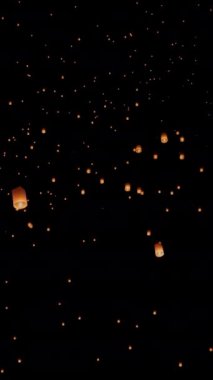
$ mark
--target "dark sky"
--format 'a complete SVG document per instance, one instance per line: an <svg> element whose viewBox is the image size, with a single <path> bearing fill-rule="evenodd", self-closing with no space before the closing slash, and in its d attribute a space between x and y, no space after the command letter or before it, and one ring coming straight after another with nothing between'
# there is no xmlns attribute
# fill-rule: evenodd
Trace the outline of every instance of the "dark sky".
<svg viewBox="0 0 213 380"><path fill-rule="evenodd" d="M62 380L74 374L124 374L129 371L133 380L142 376L167 375L172 376L198 372L213 374L212 237L212 186L209 175L212 171L213 75L213 3L195 0L177 1L130 0L121 3L109 1L69 1L1 0L0 11L0 292L0 376L7 379L38 375L52 376L56 373ZM11 190L21 185L27 192L28 207L17 212L13 206ZM156 258L154 247L157 242L162 242L164 257ZM162 132L166 134L169 142L161 143ZM125 184L130 184L130 192L125 192ZM135 151L136 146L142 149L141 154Z"/></svg>

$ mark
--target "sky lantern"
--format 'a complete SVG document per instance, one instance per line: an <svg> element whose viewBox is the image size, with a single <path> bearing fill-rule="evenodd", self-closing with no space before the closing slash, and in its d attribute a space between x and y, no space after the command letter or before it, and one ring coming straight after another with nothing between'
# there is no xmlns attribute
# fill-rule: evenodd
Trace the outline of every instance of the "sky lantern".
<svg viewBox="0 0 213 380"><path fill-rule="evenodd" d="M163 132L161 135L161 143L165 144L166 143L168 142L168 137L167 133Z"/></svg>
<svg viewBox="0 0 213 380"><path fill-rule="evenodd" d="M130 192L131 190L131 184L129 183L125 183L125 184L124 188L125 192Z"/></svg>
<svg viewBox="0 0 213 380"><path fill-rule="evenodd" d="M158 258L160 258L164 256L164 250L161 242L157 242L159 243L155 243L154 248L155 252L155 256Z"/></svg>
<svg viewBox="0 0 213 380"><path fill-rule="evenodd" d="M13 207L18 211L26 208L27 206L27 199L26 192L23 187L18 187L12 190Z"/></svg>
<svg viewBox="0 0 213 380"><path fill-rule="evenodd" d="M144 195L144 192L142 188L141 187L137 187L137 194Z"/></svg>
<svg viewBox="0 0 213 380"><path fill-rule="evenodd" d="M142 153L142 146L140 145L136 145L136 146L133 150L135 153L140 154Z"/></svg>

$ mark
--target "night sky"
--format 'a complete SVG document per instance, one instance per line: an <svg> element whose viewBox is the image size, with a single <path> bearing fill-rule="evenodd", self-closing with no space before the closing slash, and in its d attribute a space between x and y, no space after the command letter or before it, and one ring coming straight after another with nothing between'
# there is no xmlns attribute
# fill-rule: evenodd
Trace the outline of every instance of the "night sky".
<svg viewBox="0 0 213 380"><path fill-rule="evenodd" d="M212 196L213 187L209 180L212 167L213 83L213 3L201 0L171 1L143 0L113 1L59 0L55 2L46 0L1 0L0 13L0 378L17 379L21 376L45 375L50 380L55 373L61 380L76 374L118 375L131 374L130 379L151 379L155 375L181 376L185 373L204 372L213 377L213 323ZM26 190L28 206L19 212L13 207L12 190L20 186ZM156 257L155 246L160 241L163 257Z"/></svg>

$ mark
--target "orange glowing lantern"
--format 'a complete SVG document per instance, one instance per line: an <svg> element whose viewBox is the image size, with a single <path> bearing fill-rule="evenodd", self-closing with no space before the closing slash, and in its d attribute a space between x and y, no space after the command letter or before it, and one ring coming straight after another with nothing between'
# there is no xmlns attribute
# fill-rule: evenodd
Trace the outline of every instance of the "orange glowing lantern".
<svg viewBox="0 0 213 380"><path fill-rule="evenodd" d="M126 183L124 188L125 192L130 192L131 190L131 184L130 183Z"/></svg>
<svg viewBox="0 0 213 380"><path fill-rule="evenodd" d="M140 154L142 153L142 146L141 145L137 145L133 150L135 153Z"/></svg>
<svg viewBox="0 0 213 380"><path fill-rule="evenodd" d="M161 134L161 143L165 144L166 143L168 142L168 137L167 132L166 134L165 132Z"/></svg>
<svg viewBox="0 0 213 380"><path fill-rule="evenodd" d="M18 187L12 190L13 207L18 211L26 208L28 203L27 200L26 192L23 187Z"/></svg>
<svg viewBox="0 0 213 380"><path fill-rule="evenodd" d="M164 256L164 250L161 242L159 242L154 245L155 255L157 258L160 258Z"/></svg>
<svg viewBox="0 0 213 380"><path fill-rule="evenodd" d="M137 187L137 194L144 195L144 192L142 188L141 187Z"/></svg>

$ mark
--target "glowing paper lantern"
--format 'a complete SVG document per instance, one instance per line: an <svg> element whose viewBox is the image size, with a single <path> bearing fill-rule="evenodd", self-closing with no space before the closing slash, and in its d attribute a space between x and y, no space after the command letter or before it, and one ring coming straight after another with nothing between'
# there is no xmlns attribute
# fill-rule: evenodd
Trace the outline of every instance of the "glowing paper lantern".
<svg viewBox="0 0 213 380"><path fill-rule="evenodd" d="M140 154L142 153L142 146L141 145L137 145L133 150L135 153Z"/></svg>
<svg viewBox="0 0 213 380"><path fill-rule="evenodd" d="M124 188L125 192L130 192L131 190L131 184L130 183L126 183Z"/></svg>
<svg viewBox="0 0 213 380"><path fill-rule="evenodd" d="M165 132L161 134L161 143L165 144L166 143L168 142L168 137L167 132L166 134Z"/></svg>
<svg viewBox="0 0 213 380"><path fill-rule="evenodd" d="M137 194L144 195L144 192L142 188L141 187L137 187Z"/></svg>
<svg viewBox="0 0 213 380"><path fill-rule="evenodd" d="M154 245L155 255L157 258L160 258L164 256L164 250L161 242L159 242Z"/></svg>
<svg viewBox="0 0 213 380"><path fill-rule="evenodd" d="M18 187L12 190L13 207L18 211L19 210L25 209L27 206L27 199L26 192L22 187Z"/></svg>

